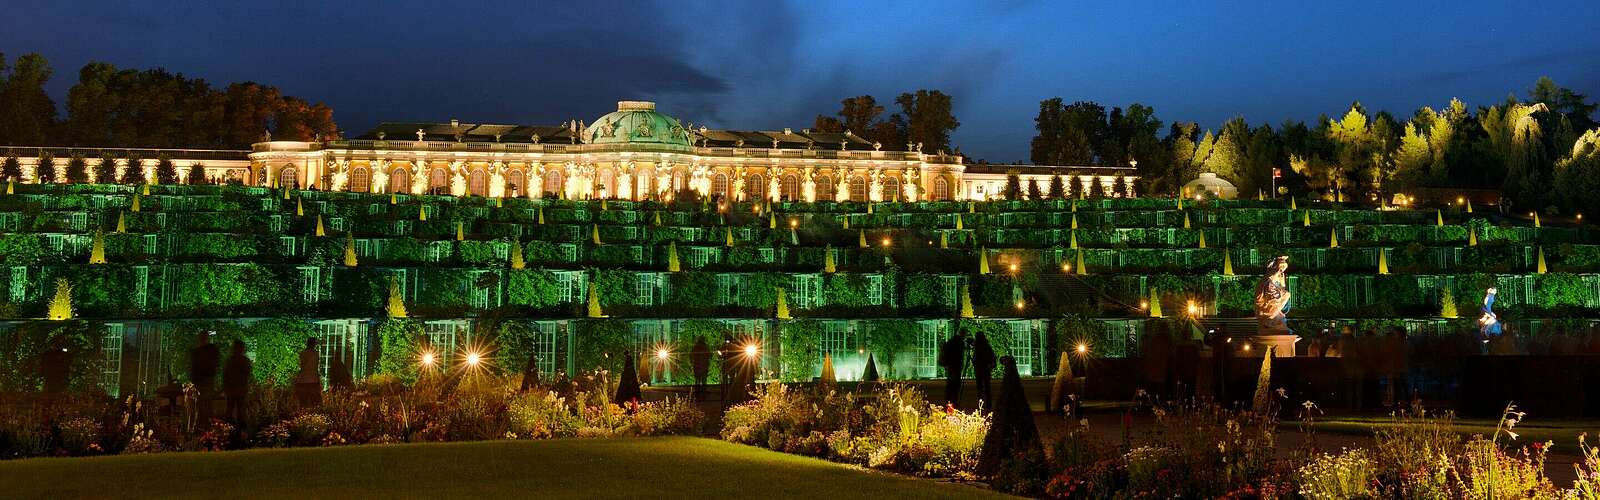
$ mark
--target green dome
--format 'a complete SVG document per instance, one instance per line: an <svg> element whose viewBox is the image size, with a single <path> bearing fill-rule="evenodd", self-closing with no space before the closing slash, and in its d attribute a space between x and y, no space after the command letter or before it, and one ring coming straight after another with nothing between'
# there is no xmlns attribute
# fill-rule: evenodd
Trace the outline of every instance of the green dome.
<svg viewBox="0 0 1600 500"><path fill-rule="evenodd" d="M655 103L646 101L618 101L618 110L598 118L583 131L583 137L587 143L596 144L635 143L654 143L686 146L690 145L688 132L683 128L678 120L655 111Z"/></svg>

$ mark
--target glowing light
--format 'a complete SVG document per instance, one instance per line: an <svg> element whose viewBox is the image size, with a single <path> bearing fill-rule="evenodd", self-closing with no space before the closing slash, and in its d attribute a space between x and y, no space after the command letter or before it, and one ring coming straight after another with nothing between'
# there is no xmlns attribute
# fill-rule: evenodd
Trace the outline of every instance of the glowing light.
<svg viewBox="0 0 1600 500"><path fill-rule="evenodd" d="M1061 263L1061 268L1063 272L1070 272L1071 268L1071 265L1067 263Z"/></svg>
<svg viewBox="0 0 1600 500"><path fill-rule="evenodd" d="M745 356L750 357L754 357L758 355L760 350L759 345L754 343L749 343L744 346L743 351Z"/></svg>
<svg viewBox="0 0 1600 500"><path fill-rule="evenodd" d="M1149 308L1148 307L1148 303L1149 302L1141 300L1140 303L1139 307L1141 310Z"/></svg>
<svg viewBox="0 0 1600 500"><path fill-rule="evenodd" d="M1019 266L1017 264L1013 263L1009 264L1008 268L1010 272L1015 273L1019 270Z"/></svg>
<svg viewBox="0 0 1600 500"><path fill-rule="evenodd" d="M1247 343L1246 343L1242 346L1242 350L1247 352L1251 350L1251 344Z"/></svg>
<svg viewBox="0 0 1600 500"><path fill-rule="evenodd" d="M421 364L425 367L432 367L435 363L435 355L431 352L426 352L421 355Z"/></svg>
<svg viewBox="0 0 1600 500"><path fill-rule="evenodd" d="M798 220L791 219L789 222L789 226L792 228L796 228L798 224Z"/></svg>
<svg viewBox="0 0 1600 500"><path fill-rule="evenodd" d="M890 245L892 240L888 237L884 237L881 241L881 245L885 247L891 246Z"/></svg>
<svg viewBox="0 0 1600 500"><path fill-rule="evenodd" d="M1082 354L1086 354L1088 349L1087 345L1083 343L1076 344L1076 349L1077 353Z"/></svg>
<svg viewBox="0 0 1600 500"><path fill-rule="evenodd" d="M479 365L482 361L482 357L480 353L476 352L469 352L466 356L466 362L469 367L475 367Z"/></svg>
<svg viewBox="0 0 1600 500"><path fill-rule="evenodd" d="M1019 310L1023 309L1025 305L1023 301L1019 301L1015 303L1015 308Z"/></svg>
<svg viewBox="0 0 1600 500"><path fill-rule="evenodd" d="M1460 205L1465 203L1465 201L1464 197L1461 197L1459 195L1456 201L1456 204Z"/></svg>
<svg viewBox="0 0 1600 500"><path fill-rule="evenodd" d="M663 348L658 350L656 354L657 358L661 360L665 360L669 358L670 354L667 350Z"/></svg>
<svg viewBox="0 0 1600 500"><path fill-rule="evenodd" d="M1187 310L1190 315L1195 315L1199 313L1198 307L1193 300L1187 301Z"/></svg>

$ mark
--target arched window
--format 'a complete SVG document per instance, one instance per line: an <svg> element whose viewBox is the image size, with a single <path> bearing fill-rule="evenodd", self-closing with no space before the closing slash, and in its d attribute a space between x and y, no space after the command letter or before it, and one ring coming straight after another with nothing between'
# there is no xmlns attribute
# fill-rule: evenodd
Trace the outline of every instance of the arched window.
<svg viewBox="0 0 1600 500"><path fill-rule="evenodd" d="M760 200L765 199L765 194L768 187L764 176L760 174L752 174L748 176L745 187L746 192L745 195L750 200Z"/></svg>
<svg viewBox="0 0 1600 500"><path fill-rule="evenodd" d="M780 190L781 198L786 201L794 201L800 198L800 193L799 180L797 176L793 174L788 174L783 176L780 185Z"/></svg>
<svg viewBox="0 0 1600 500"><path fill-rule="evenodd" d="M508 196L515 197L522 196L525 192L525 177L520 169L510 169L505 177L507 182Z"/></svg>
<svg viewBox="0 0 1600 500"><path fill-rule="evenodd" d="M609 168L604 168L599 170L597 176L594 197L614 198L616 194L616 175L614 170Z"/></svg>
<svg viewBox="0 0 1600 500"><path fill-rule="evenodd" d="M441 191L448 190L448 175L444 168L435 168L430 171L429 184L429 193L437 194Z"/></svg>
<svg viewBox="0 0 1600 500"><path fill-rule="evenodd" d="M867 201L868 197L866 176L862 175L858 175L851 178L849 182L849 200L859 202Z"/></svg>
<svg viewBox="0 0 1600 500"><path fill-rule="evenodd" d="M816 201L833 201L835 194L835 190L833 185L832 176L820 175L814 180L815 186L815 195Z"/></svg>
<svg viewBox="0 0 1600 500"><path fill-rule="evenodd" d="M549 194L558 195L564 191L564 182L563 173L558 170L551 170L544 177L544 184L543 189L544 193Z"/></svg>
<svg viewBox="0 0 1600 500"><path fill-rule="evenodd" d="M672 175L672 191L681 191L687 189L687 181L686 176L683 170L675 170Z"/></svg>
<svg viewBox="0 0 1600 500"><path fill-rule="evenodd" d="M389 193L409 193L411 188L409 179L410 171L404 167L394 168L389 177Z"/></svg>
<svg viewBox="0 0 1600 500"><path fill-rule="evenodd" d="M469 193L474 196L488 196L488 176L484 169L473 169L469 175Z"/></svg>
<svg viewBox="0 0 1600 500"><path fill-rule="evenodd" d="M657 181L654 169L649 167L640 167L635 170L634 180L635 188L633 194L634 199L639 200L654 199L657 191Z"/></svg>
<svg viewBox="0 0 1600 500"><path fill-rule="evenodd" d="M357 167L352 169L348 185L349 191L360 193L365 193L370 192L371 184L371 178L369 170L364 167Z"/></svg>
<svg viewBox="0 0 1600 500"><path fill-rule="evenodd" d="M725 197L729 192L729 180L726 174L719 173L714 178L712 186L712 195Z"/></svg>
<svg viewBox="0 0 1600 500"><path fill-rule="evenodd" d="M900 182L898 178L886 176L882 181L882 199L885 201L899 201L904 198L903 194L900 190Z"/></svg>
<svg viewBox="0 0 1600 500"><path fill-rule="evenodd" d="M295 167L285 167L279 170L279 186L294 189L298 189L297 174Z"/></svg>
<svg viewBox="0 0 1600 500"><path fill-rule="evenodd" d="M257 169L255 183L261 186L268 186L268 173L265 167ZM141 168L137 165L137 161L130 161L126 169L135 170Z"/></svg>
<svg viewBox="0 0 1600 500"><path fill-rule="evenodd" d="M950 197L949 183L943 176L939 176L934 179L933 198L937 201L948 201Z"/></svg>

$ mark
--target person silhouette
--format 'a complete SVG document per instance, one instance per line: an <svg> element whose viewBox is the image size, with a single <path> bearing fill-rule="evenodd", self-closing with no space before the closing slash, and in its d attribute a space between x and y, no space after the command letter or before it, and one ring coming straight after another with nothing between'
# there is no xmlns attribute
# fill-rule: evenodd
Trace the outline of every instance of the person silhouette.
<svg viewBox="0 0 1600 500"><path fill-rule="evenodd" d="M231 353L223 370L223 392L227 403L225 417L231 421L237 426L243 426L245 417L245 407L251 381L253 364L246 353L246 346L243 341L235 339L231 347Z"/></svg>
<svg viewBox="0 0 1600 500"><path fill-rule="evenodd" d="M707 383L712 355L711 351L704 337L697 339L690 353L691 366L695 382L693 390L694 398L703 397Z"/></svg>
<svg viewBox="0 0 1600 500"><path fill-rule="evenodd" d="M329 365L329 385L332 390L348 391L354 387L354 380L350 365L346 360L346 354L342 349L333 355Z"/></svg>
<svg viewBox="0 0 1600 500"><path fill-rule="evenodd" d="M983 406L992 408L995 402L992 398L991 378L997 362L996 354L985 333L980 331L973 340L972 362L976 387L977 397Z"/></svg>
<svg viewBox="0 0 1600 500"><path fill-rule="evenodd" d="M540 375L537 354L530 352L522 372L522 379L520 387L520 391L525 393L531 391L539 385L540 381Z"/></svg>
<svg viewBox="0 0 1600 500"><path fill-rule="evenodd" d="M938 362L945 371L946 375L946 382L945 399L948 405L954 406L959 404L959 396L961 385L961 377L965 362L965 352L966 334L962 332L957 334L946 341L941 347Z"/></svg>
<svg viewBox="0 0 1600 500"><path fill-rule="evenodd" d="M321 376L320 355L317 349L318 341L313 337L306 340L306 347L299 352L299 369L294 378L294 385L296 398L301 407L307 409L321 405Z"/></svg>
<svg viewBox="0 0 1600 500"><path fill-rule="evenodd" d="M65 393L71 373L71 367L75 353L70 348L64 335L58 334L52 338L49 345L40 356L39 367L40 375L43 380L43 391L48 398L54 399Z"/></svg>
<svg viewBox="0 0 1600 500"><path fill-rule="evenodd" d="M196 337L196 345L190 351L190 381L198 391L197 408L197 421L203 426L209 426L214 408L215 384L220 362L220 355L219 348L209 340L216 332L206 331L199 333Z"/></svg>

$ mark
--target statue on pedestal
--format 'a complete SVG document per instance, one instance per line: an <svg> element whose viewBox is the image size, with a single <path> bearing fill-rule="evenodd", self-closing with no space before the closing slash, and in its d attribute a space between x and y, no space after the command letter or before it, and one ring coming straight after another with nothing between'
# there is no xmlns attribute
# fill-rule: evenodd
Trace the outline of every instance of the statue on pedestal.
<svg viewBox="0 0 1600 500"><path fill-rule="evenodd" d="M1289 310L1291 295L1287 288L1286 277L1288 256L1278 256L1266 264L1266 273L1258 284L1255 291L1255 302L1258 325L1257 335L1289 335L1293 333L1286 324L1286 314Z"/></svg>

